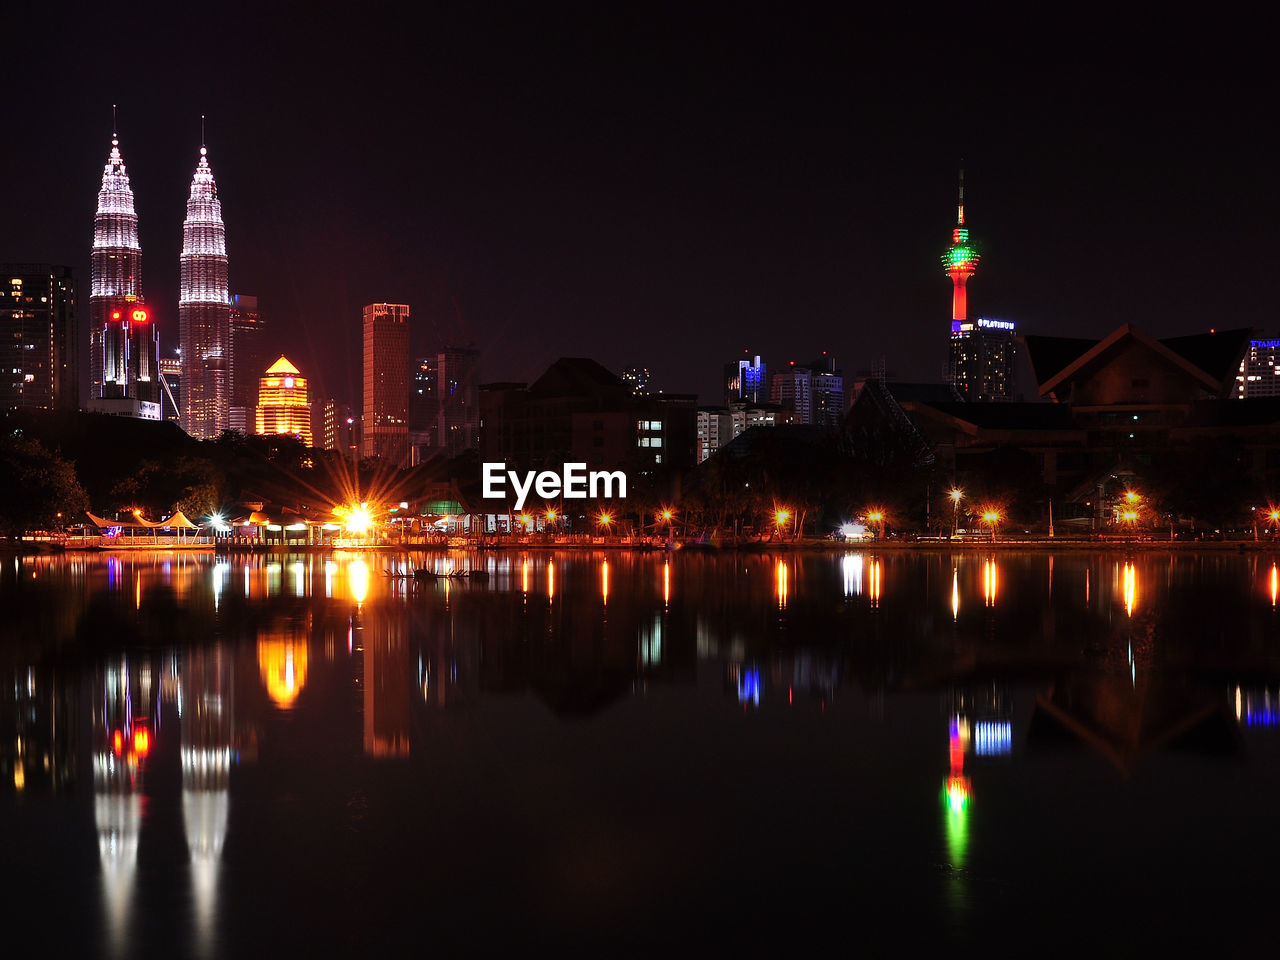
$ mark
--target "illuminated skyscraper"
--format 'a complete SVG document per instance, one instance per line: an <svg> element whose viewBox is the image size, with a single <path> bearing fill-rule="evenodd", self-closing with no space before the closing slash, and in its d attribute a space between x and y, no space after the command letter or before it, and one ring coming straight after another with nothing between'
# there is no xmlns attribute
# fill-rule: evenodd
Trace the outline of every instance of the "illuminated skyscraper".
<svg viewBox="0 0 1280 960"><path fill-rule="evenodd" d="M945 273L953 282L953 300L950 347L949 380L963 399L975 401L1013 400L1015 384L1016 334L1015 324L1007 321L981 319L971 322L967 315L967 280L974 275L981 257L970 240L964 217L964 173L961 169L956 223L951 244L941 258Z"/></svg>
<svg viewBox="0 0 1280 960"><path fill-rule="evenodd" d="M749 355L724 365L725 403L746 402L753 404L768 401L770 386L767 376L767 367L758 354L753 357Z"/></svg>
<svg viewBox="0 0 1280 960"><path fill-rule="evenodd" d="M200 157L192 180L183 231L179 320L184 401L181 416L182 427L193 437L211 440L230 427L230 302L225 234L215 180L207 159L207 150L202 144Z"/></svg>
<svg viewBox="0 0 1280 960"><path fill-rule="evenodd" d="M361 455L367 457L379 457L397 466L406 465L409 452L409 401L410 393L409 306L405 304L375 303L363 307L363 424Z"/></svg>
<svg viewBox="0 0 1280 960"><path fill-rule="evenodd" d="M247 434L254 430L254 415L260 375L267 363L263 339L263 324L256 296L232 295L229 318L230 341L229 386L229 428Z"/></svg>
<svg viewBox="0 0 1280 960"><path fill-rule="evenodd" d="M0 410L22 407L77 410L79 405L78 329L76 319L74 278L70 267L45 264L0 264L3 284L0 295Z"/></svg>
<svg viewBox="0 0 1280 960"><path fill-rule="evenodd" d="M308 446L312 446L311 409L306 378L299 375L299 370L282 355L260 378L256 411L256 434L261 435L285 434L295 436Z"/></svg>
<svg viewBox="0 0 1280 960"><path fill-rule="evenodd" d="M141 293L141 255L134 199L117 137L113 132L112 146L102 177L94 223L94 239L91 262L90 319L90 394L86 405L90 410L157 420L161 416L158 365L158 337Z"/></svg>

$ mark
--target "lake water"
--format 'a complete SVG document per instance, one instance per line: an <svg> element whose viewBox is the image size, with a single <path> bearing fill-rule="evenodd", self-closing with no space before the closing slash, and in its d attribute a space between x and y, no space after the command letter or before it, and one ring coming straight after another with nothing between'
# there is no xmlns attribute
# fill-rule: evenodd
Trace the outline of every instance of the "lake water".
<svg viewBox="0 0 1280 960"><path fill-rule="evenodd" d="M0 560L0 817L6 950L33 946L45 956L176 957L501 953L528 950L606 955L885 947L893 951L958 943L1016 952L1208 941L1225 953L1274 942L1280 843L1280 576L1269 553L926 553L734 554L533 552L218 557L170 553ZM416 567L484 569L487 579L413 581Z"/></svg>

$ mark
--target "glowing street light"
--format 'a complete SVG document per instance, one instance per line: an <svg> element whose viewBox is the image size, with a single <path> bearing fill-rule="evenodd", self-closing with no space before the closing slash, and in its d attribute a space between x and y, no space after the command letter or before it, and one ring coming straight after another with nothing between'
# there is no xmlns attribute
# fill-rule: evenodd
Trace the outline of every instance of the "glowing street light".
<svg viewBox="0 0 1280 960"><path fill-rule="evenodd" d="M662 522L666 523L668 527L668 540L673 536L673 521L675 516L675 512L672 508L664 506L657 514L657 519Z"/></svg>
<svg viewBox="0 0 1280 960"><path fill-rule="evenodd" d="M606 511L602 511L596 518L597 523L607 535L613 520L612 515Z"/></svg>
<svg viewBox="0 0 1280 960"><path fill-rule="evenodd" d="M866 516L867 521L878 525L879 534L879 539L883 540L885 535L885 527L886 517L883 510L877 508L868 512Z"/></svg>
<svg viewBox="0 0 1280 960"><path fill-rule="evenodd" d="M963 497L963 491L958 488L954 488L949 492L949 496L953 504L953 537L958 534L958 510Z"/></svg>
<svg viewBox="0 0 1280 960"><path fill-rule="evenodd" d="M780 533L785 533L785 527L790 520L792 515L791 511L786 508L776 508L774 516L775 524Z"/></svg>
<svg viewBox="0 0 1280 960"><path fill-rule="evenodd" d="M367 502L363 502L357 505L350 505L345 509L344 526L348 532L359 535L365 535L373 525L372 517Z"/></svg>
<svg viewBox="0 0 1280 960"><path fill-rule="evenodd" d="M982 515L982 521L989 526L991 532L991 536L993 543L996 539L996 534L998 526L1002 518L1000 511L994 508L987 508Z"/></svg>

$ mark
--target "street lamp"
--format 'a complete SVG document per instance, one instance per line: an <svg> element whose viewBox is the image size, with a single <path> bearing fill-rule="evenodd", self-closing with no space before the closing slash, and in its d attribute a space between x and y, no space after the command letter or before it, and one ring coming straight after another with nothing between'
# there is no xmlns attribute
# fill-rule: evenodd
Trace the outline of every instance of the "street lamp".
<svg viewBox="0 0 1280 960"><path fill-rule="evenodd" d="M958 488L952 488L948 494L953 504L953 531L952 536L955 537L958 533L958 511L963 495L963 491Z"/></svg>
<svg viewBox="0 0 1280 960"><path fill-rule="evenodd" d="M983 522L989 526L991 531L991 536L993 543L996 539L996 533L998 525L1002 517L1000 511L994 508L989 508L984 511L982 515Z"/></svg>
<svg viewBox="0 0 1280 960"><path fill-rule="evenodd" d="M606 536L613 521L612 515L606 511L602 511L597 517L597 523L602 529Z"/></svg>
<svg viewBox="0 0 1280 960"><path fill-rule="evenodd" d="M881 509L874 509L867 513L866 518L869 522L878 524L879 534L879 539L883 540L885 535L885 512Z"/></svg>
<svg viewBox="0 0 1280 960"><path fill-rule="evenodd" d="M775 524L780 532L785 532L785 527L791 517L791 511L784 507L775 509Z"/></svg>
<svg viewBox="0 0 1280 960"><path fill-rule="evenodd" d="M664 507L657 513L657 519L662 522L666 523L668 527L668 539L671 539L673 535L673 520L676 512L670 507Z"/></svg>

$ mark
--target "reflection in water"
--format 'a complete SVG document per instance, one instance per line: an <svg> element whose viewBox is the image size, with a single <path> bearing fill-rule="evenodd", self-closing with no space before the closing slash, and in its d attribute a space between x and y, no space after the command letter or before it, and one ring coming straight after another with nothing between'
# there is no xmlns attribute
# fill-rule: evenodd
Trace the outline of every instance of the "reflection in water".
<svg viewBox="0 0 1280 960"><path fill-rule="evenodd" d="M232 759L233 703L231 664L221 643L204 649L185 651L181 687L181 702L185 705L181 719L182 808L186 840L190 856L190 867L195 914L195 940L200 953L209 956L213 946L213 930L216 918L218 873L229 817L229 776ZM261 663L263 642L259 643L259 659Z"/></svg>
<svg viewBox="0 0 1280 960"><path fill-rule="evenodd" d="M949 763L950 771L943 791L946 840L950 865L955 872L963 869L967 860L969 806L971 798L971 787L969 779L964 775L964 757L969 741L969 723L963 716L953 715L949 724Z"/></svg>
<svg viewBox="0 0 1280 960"><path fill-rule="evenodd" d="M363 742L366 755L385 758L406 757L410 755L410 739L409 735L411 686L410 657L408 633L408 609L403 603L371 605L363 619Z"/></svg>
<svg viewBox="0 0 1280 960"><path fill-rule="evenodd" d="M759 668L754 666L743 666L739 673L737 692L738 701L745 706L749 704L756 707L760 706L761 694L763 685Z"/></svg>
<svg viewBox="0 0 1280 960"><path fill-rule="evenodd" d="M1236 720L1245 727L1273 727L1280 726L1280 689L1273 691L1269 688L1243 690L1239 685L1234 690L1234 709Z"/></svg>
<svg viewBox="0 0 1280 960"><path fill-rule="evenodd" d="M257 659L262 680L270 697L279 708L289 710L306 683L308 667L308 648L305 634L284 636L280 634L293 628L286 623L280 628L260 637L257 644Z"/></svg>
<svg viewBox="0 0 1280 960"><path fill-rule="evenodd" d="M230 564L224 560L220 560L214 563L211 578L215 613L219 608L220 600L229 578L230 570Z"/></svg>
<svg viewBox="0 0 1280 960"><path fill-rule="evenodd" d="M953 567L953 573L951 591L951 609L953 616L953 622L957 622L960 603L960 597L958 577L958 567Z"/></svg>
<svg viewBox="0 0 1280 960"><path fill-rule="evenodd" d="M900 789L925 800L942 785L942 826L933 807L901 802L889 827L924 839L929 857L952 864L951 891L968 910L982 894L968 872L994 862L1002 840L985 820L1045 786L1046 770L1061 772L1062 743L1086 744L1063 763L1099 766L1098 752L1127 772L1144 754L1184 743L1225 754L1235 740L1269 744L1280 719L1272 615L1263 597L1276 591L1276 564L1262 585L1245 557L1166 558L1063 554L1053 572L1059 589L1050 601L1045 557L986 557L981 578L986 614L959 622L961 566L966 566L967 610L976 611L979 555L733 555L592 553L485 557L490 579L455 580L446 605L443 585L413 581L406 573L436 559L249 557L199 567L180 604L162 586L183 570L112 558L90 565L92 586L58 595L79 621L115 617L100 646L77 650L75 697L92 706L93 797L107 944L120 957L135 954L154 884L175 882L164 844L183 828L188 853L175 872L183 891L190 880L192 942L200 952L216 953L237 937L224 856L253 864L254 829L282 813L276 783L300 794L318 781L315 764L336 780L376 765L379 790L392 790L438 776L469 798L496 776L483 738L515 729L553 754L569 732L589 763L608 766L619 741L603 736L640 720L700 742L714 778L731 779L716 763L752 750L771 758L895 737L892 763L876 766L870 750L858 757L883 794ZM50 718L59 687L43 679L68 662L65 645L48 644L48 659L2 672L0 788L25 791L16 808L36 809L47 749L30 716ZM261 737L270 747L271 777L231 777L230 767ZM191 642L173 627L176 616L215 621L216 640ZM41 606L0 579L0 598L21 616ZM635 768L662 763L662 744L628 751ZM1103 572L1093 609L1080 607L1080 580L1089 588L1091 567ZM523 603L543 567L552 604ZM1021 708L1016 756L1013 708L1003 682L1017 682ZM947 723L949 760L944 782L937 752L942 722ZM255 588L247 600L226 586L242 577ZM267 591L270 566L283 573L283 588ZM166 657L137 653L169 648L178 635L184 646ZM497 776L527 787L516 767ZM880 608L884 573L896 584ZM922 692L950 695L943 709ZM457 853L442 856L442 869L460 862ZM341 630L353 655L342 657Z"/></svg>
<svg viewBox="0 0 1280 960"><path fill-rule="evenodd" d="M94 746L94 816L98 840L107 941L111 954L128 956L139 838L142 823L144 775L153 743L151 720L152 674L149 662L133 663L126 655L110 659L100 668L94 688L92 729Z"/></svg>
<svg viewBox="0 0 1280 960"><path fill-rule="evenodd" d="M348 584L351 597L360 605L364 603L368 595L369 585L369 573L367 563L362 559L355 559L348 564Z"/></svg>
<svg viewBox="0 0 1280 960"><path fill-rule="evenodd" d="M1122 581L1123 602L1127 615L1131 617L1136 606L1138 593L1137 588L1137 575L1134 563L1130 561L1126 561L1123 566Z"/></svg>
<svg viewBox="0 0 1280 960"><path fill-rule="evenodd" d="M843 589L845 598L861 595L862 589L863 559L860 554L846 554L842 559L841 564L843 576Z"/></svg>
<svg viewBox="0 0 1280 960"><path fill-rule="evenodd" d="M1280 568L1273 562L1270 572L1270 596L1273 609L1276 608L1278 597L1280 594Z"/></svg>
<svg viewBox="0 0 1280 960"><path fill-rule="evenodd" d="M640 624L637 635L637 644L639 661L642 669L650 669L661 665L663 657L663 619L661 615L655 615L651 622Z"/></svg>

